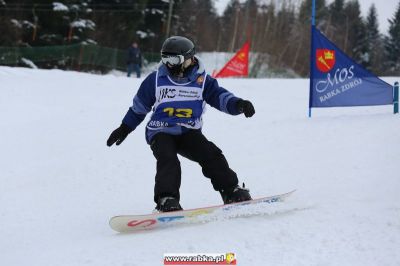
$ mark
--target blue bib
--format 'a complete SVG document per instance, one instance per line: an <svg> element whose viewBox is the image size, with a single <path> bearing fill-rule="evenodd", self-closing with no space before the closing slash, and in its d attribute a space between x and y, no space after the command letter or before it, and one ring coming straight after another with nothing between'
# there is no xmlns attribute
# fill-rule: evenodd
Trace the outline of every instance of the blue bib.
<svg viewBox="0 0 400 266"><path fill-rule="evenodd" d="M168 76L159 76L157 71L156 77L155 92L156 101L153 108L153 113L150 120L147 125L148 130L157 130L168 127L182 126L187 128L196 129L200 129L202 126L202 115L205 109L205 103L203 100L203 94L206 74L199 75L196 80L181 84L175 82Z"/></svg>

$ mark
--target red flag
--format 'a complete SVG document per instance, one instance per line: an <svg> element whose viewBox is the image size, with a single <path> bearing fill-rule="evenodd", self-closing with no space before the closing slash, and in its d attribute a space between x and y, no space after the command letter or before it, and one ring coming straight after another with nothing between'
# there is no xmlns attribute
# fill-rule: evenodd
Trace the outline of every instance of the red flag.
<svg viewBox="0 0 400 266"><path fill-rule="evenodd" d="M249 62L248 64L249 54L250 45L249 41L247 41L240 50L236 53L234 57L229 60L226 64L214 77L217 78L223 77L244 76L248 76L248 70Z"/></svg>

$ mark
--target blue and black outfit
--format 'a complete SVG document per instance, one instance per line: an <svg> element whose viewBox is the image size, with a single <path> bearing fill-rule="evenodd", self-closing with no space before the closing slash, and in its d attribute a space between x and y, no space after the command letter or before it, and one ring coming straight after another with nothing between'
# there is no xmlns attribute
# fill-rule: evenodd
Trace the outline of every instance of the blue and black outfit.
<svg viewBox="0 0 400 266"><path fill-rule="evenodd" d="M130 77L131 73L134 71L136 74L137 78L140 78L141 74L142 60L142 55L140 49L137 47L130 46L128 50L127 65L127 76Z"/></svg>
<svg viewBox="0 0 400 266"><path fill-rule="evenodd" d="M150 145L157 162L157 169L154 196L155 202L164 197L173 197L179 200L179 190L181 182L181 169L177 154L199 163L202 168L203 174L210 179L215 190L219 191L237 186L238 180L236 173L229 167L228 163L221 150L201 133L202 123L202 115L205 111L206 103L219 110L232 115L237 115L243 112L238 106L238 102L244 101L225 89L219 86L217 80L206 74L202 62L195 56L193 65L186 69L182 78L177 78L170 75L167 67L162 64L143 81L133 100L133 104L123 119L122 124L127 126L132 131L142 122L148 112L153 111L150 119L146 127L146 140Z"/></svg>

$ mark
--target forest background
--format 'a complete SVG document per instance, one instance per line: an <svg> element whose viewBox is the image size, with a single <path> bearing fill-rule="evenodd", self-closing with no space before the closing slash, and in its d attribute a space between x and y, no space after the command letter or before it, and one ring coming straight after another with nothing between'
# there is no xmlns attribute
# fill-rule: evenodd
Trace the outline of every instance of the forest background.
<svg viewBox="0 0 400 266"><path fill-rule="evenodd" d="M172 35L183 35L193 39L199 52L233 52L238 50L246 40L250 40L253 61L250 73L256 73L265 64L276 71L281 69L292 71L301 77L307 77L309 72L311 0L282 0L278 1L252 0L241 1L231 0L222 14L218 15L213 0L61 0L57 2L45 0L30 1L24 0L0 0L0 65L20 65L24 63L22 53L28 54L27 58L33 61L41 68L58 68L65 69L76 68L76 61L84 64L82 48L76 49L68 55L69 47L92 47L91 53L84 52L93 59L81 69L90 71L101 67L109 70L110 65L97 63L103 57L119 53L121 63L128 47L135 41L139 43L147 63L159 61L159 52L164 39ZM325 0L317 0L317 27L342 50L374 74L391 76L400 75L400 0L389 21L389 29L385 34L379 31L377 8L372 4L366 16L362 16L358 0L335 0L328 4ZM62 50L63 58L49 56Z"/></svg>

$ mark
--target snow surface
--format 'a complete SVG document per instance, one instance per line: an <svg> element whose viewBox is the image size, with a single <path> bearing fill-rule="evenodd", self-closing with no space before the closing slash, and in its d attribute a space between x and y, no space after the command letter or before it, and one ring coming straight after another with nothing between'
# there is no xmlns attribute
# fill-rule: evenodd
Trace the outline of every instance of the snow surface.
<svg viewBox="0 0 400 266"><path fill-rule="evenodd" d="M230 116L209 107L205 115L204 133L222 149L232 167L251 190L253 198L297 190L286 202L275 206L274 212L266 211L265 215L212 222L144 233L119 235L113 232L108 225L109 218L114 215L148 213L155 207L152 201L155 160L144 139L144 123L118 147L107 147L105 143L111 131L119 125L142 79L48 70L0 67L0 148L0 237L0 265L100 265L147 266L162 265L163 253L216 253L235 252L239 265L400 265L400 176L399 172L400 146L400 117L393 115L391 106L355 108L314 109L312 119L307 118L308 92L308 79L221 79L219 83L239 96L254 101L257 115L250 119L240 116ZM218 204L222 201L195 163L182 159L183 177L181 191L183 208L191 208ZM395 78L385 78L388 82L393 83Z"/></svg>
<svg viewBox="0 0 400 266"><path fill-rule="evenodd" d="M32 62L34 61L28 60L30 59L24 58L22 56L21 61L21 62L29 67L34 69L38 69L38 67Z"/></svg>

